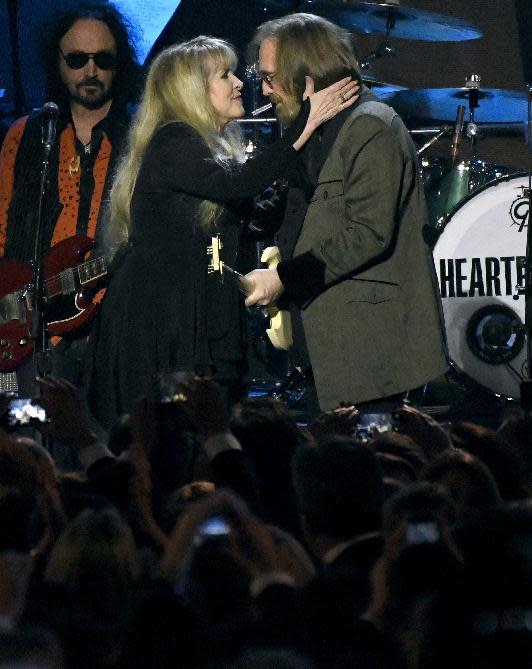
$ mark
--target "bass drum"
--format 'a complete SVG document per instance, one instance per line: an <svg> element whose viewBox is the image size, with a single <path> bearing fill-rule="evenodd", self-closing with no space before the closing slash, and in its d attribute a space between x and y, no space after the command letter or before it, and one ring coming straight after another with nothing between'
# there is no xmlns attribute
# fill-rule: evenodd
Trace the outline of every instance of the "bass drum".
<svg viewBox="0 0 532 669"><path fill-rule="evenodd" d="M525 305L524 291L527 232L529 216L529 204L527 196L528 175L516 174L495 180L476 191L460 203L443 222L443 230L434 248L433 255L439 282L450 359L455 367L495 394L508 398L518 398L520 394L520 381L528 377L527 368L526 338L524 329Z"/></svg>

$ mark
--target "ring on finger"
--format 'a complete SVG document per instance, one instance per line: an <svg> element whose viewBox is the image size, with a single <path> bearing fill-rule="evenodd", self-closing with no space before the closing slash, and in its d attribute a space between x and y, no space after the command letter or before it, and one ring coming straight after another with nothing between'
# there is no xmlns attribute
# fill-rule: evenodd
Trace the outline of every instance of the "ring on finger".
<svg viewBox="0 0 532 669"><path fill-rule="evenodd" d="M340 91L339 96L342 104L346 102L346 99L342 93Z"/></svg>

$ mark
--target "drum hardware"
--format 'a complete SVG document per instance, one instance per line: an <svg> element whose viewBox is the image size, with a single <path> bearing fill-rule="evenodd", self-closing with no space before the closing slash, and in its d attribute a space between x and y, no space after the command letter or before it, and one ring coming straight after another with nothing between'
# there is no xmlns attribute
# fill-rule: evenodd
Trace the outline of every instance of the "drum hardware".
<svg viewBox="0 0 532 669"><path fill-rule="evenodd" d="M430 131L436 133L433 137L424 144L421 148L417 150L417 155L420 156L429 148L440 140L442 137L450 134L452 130L452 127L447 125L442 125L438 131ZM412 130L411 133L412 134L420 133L424 131L418 131ZM427 134L425 130L424 134Z"/></svg>
<svg viewBox="0 0 532 669"><path fill-rule="evenodd" d="M520 122L511 122L507 123L480 123L476 124L478 128L478 136L482 138L490 136L499 137L524 137L526 140L526 125ZM409 133L413 136L434 135L440 132L444 128L448 128L450 132L454 128L446 124L437 127L433 126L409 129Z"/></svg>
<svg viewBox="0 0 532 669"><path fill-rule="evenodd" d="M454 129L448 125L443 125L438 129L415 129L410 131L411 135L420 134L433 134L434 136L424 144L421 148L417 150L417 155L420 156L429 148L440 140L444 136L448 136ZM452 165L454 165L457 153L460 137L463 130L463 124L465 111L465 107L463 105L459 105L457 109L457 116L453 136L451 151L452 161Z"/></svg>
<svg viewBox="0 0 532 669"><path fill-rule="evenodd" d="M512 295L512 299L514 300L518 300L520 299L520 295L524 293L525 287L523 284L516 284L514 288L514 291Z"/></svg>
<svg viewBox="0 0 532 669"><path fill-rule="evenodd" d="M456 122L455 125L452 142L451 149L452 167L455 164L461 135L463 130L464 121L465 113L465 105L458 105L457 110Z"/></svg>
<svg viewBox="0 0 532 669"><path fill-rule="evenodd" d="M252 110L251 114L254 118L255 117L268 110L272 108L273 104L270 102L256 109Z"/></svg>
<svg viewBox="0 0 532 669"><path fill-rule="evenodd" d="M466 135L470 142L471 146L471 154L475 157L475 152L476 140L478 136L478 127L475 121L475 111L479 106L480 85L481 79L480 75L472 74L466 79L465 88L468 92L469 120L466 130ZM453 158L456 158L456 150L454 153ZM462 116L462 127L463 125L463 114Z"/></svg>
<svg viewBox="0 0 532 669"><path fill-rule="evenodd" d="M235 119L237 123L244 124L258 124L262 123L271 124L278 123L278 119L274 117L269 117L267 118L245 118Z"/></svg>
<svg viewBox="0 0 532 669"><path fill-rule="evenodd" d="M443 128L448 129L448 131L452 131L452 127L447 125L443 125L438 127L416 128L409 129L409 133L412 135L433 135L439 133Z"/></svg>
<svg viewBox="0 0 532 669"><path fill-rule="evenodd" d="M273 117L271 118L254 118L273 107L271 101L258 108L258 97L262 79L258 67L258 63L253 63L245 68L245 79L251 82L252 100L252 109L251 114L252 118L248 118L236 119L238 123L246 124L267 123L277 123L277 119ZM253 134L252 145L258 146L258 128L255 124L253 127ZM280 130L282 135L282 126Z"/></svg>
<svg viewBox="0 0 532 669"><path fill-rule="evenodd" d="M360 64L362 70L368 69L373 62L384 57L393 57L397 55L397 49L389 43L391 37L429 41L459 41L480 38L482 33L464 21L427 11L408 8L400 6L399 0L388 0L384 2L328 2L334 5L342 4L344 11L343 15L329 17L339 23L345 17L344 25L349 24L349 28L367 34L384 34L383 39L374 51L368 54Z"/></svg>
<svg viewBox="0 0 532 669"><path fill-rule="evenodd" d="M397 49L389 44L389 32L384 39L376 49L368 54L363 61L360 62L360 67L362 71L368 70L374 61L384 57L393 57L397 55Z"/></svg>

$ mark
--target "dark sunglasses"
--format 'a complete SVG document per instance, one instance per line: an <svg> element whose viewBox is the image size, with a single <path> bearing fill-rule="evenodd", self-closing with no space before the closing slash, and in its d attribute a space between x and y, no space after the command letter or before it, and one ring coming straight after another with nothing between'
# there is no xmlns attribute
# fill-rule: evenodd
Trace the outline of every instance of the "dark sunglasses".
<svg viewBox="0 0 532 669"><path fill-rule="evenodd" d="M76 52L65 54L59 49L61 55L69 68L75 70L82 69L88 62L92 58L97 68L104 70L110 70L116 67L117 59L115 55L109 52L103 51L94 53Z"/></svg>

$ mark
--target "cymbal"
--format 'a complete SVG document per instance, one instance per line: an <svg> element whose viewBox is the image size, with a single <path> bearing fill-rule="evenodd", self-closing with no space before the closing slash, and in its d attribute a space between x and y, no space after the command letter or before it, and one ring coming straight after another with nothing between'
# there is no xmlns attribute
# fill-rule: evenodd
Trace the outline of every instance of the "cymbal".
<svg viewBox="0 0 532 669"><path fill-rule="evenodd" d="M309 11L321 15L346 28L366 34L386 34L389 30L392 37L415 40L430 41L465 41L479 38L483 35L479 29L464 20L429 11L410 8L399 4L399 0L390 0L383 2L357 2L353 0L317 0L301 11Z"/></svg>
<svg viewBox="0 0 532 669"><path fill-rule="evenodd" d="M397 92L407 90L407 87L396 84L385 82L378 80L372 75L366 72L363 72L361 77L363 83L367 86L376 94L380 97L384 97L385 98Z"/></svg>
<svg viewBox="0 0 532 669"><path fill-rule="evenodd" d="M470 88L427 88L400 91L393 95L390 103L399 113L413 116L452 121L456 118L457 108L460 104L465 105L467 118ZM478 90L478 106L475 110L475 121L482 122L525 122L527 118L527 95L518 91L499 89L482 89Z"/></svg>
<svg viewBox="0 0 532 669"><path fill-rule="evenodd" d="M482 33L479 29L464 20L430 11L415 9L400 5L398 0L389 0L382 2L347 0L311 0L307 2L288 0L261 0L261 6L275 12L308 11L323 16L344 27L366 34L385 34L389 31L391 37L425 41L463 41L481 38Z"/></svg>

